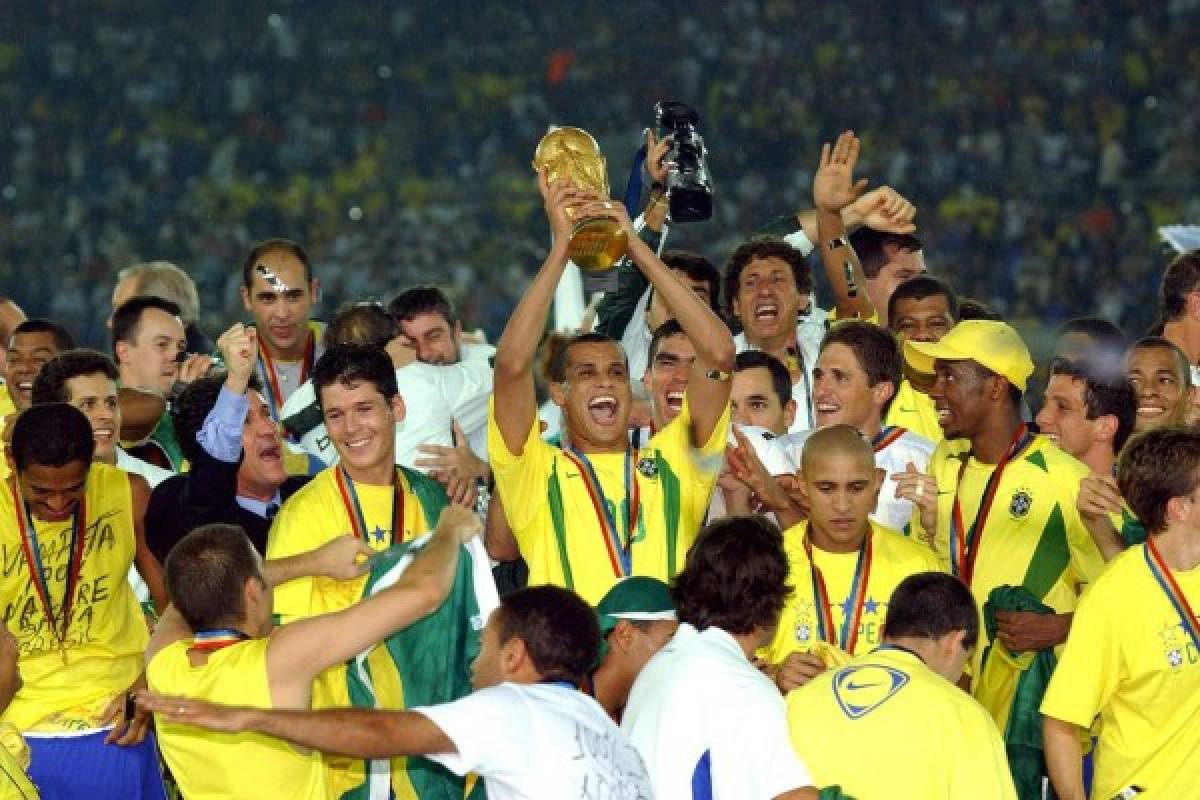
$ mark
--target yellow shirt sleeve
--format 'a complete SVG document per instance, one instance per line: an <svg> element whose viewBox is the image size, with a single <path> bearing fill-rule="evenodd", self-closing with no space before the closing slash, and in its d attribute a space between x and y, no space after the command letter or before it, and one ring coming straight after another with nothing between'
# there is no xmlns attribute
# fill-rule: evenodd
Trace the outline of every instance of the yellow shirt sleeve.
<svg viewBox="0 0 1200 800"><path fill-rule="evenodd" d="M527 537L538 535L542 526L534 526L539 511L547 501L547 489L556 449L541 439L538 418L534 418L520 455L513 454L508 448L496 422L494 397L489 401L488 424L488 452L497 490L502 500L506 517L522 551L528 547Z"/></svg>
<svg viewBox="0 0 1200 800"><path fill-rule="evenodd" d="M296 495L281 507L274 520L268 535L266 560L280 559L305 553L324 543L328 536L316 536L312 523L322 515L313 515L304 495ZM312 603L313 577L305 576L274 587L274 612L285 622L310 616L313 612Z"/></svg>
<svg viewBox="0 0 1200 800"><path fill-rule="evenodd" d="M1090 728L1096 715L1112 696L1117 686L1121 665L1117 646L1119 632L1112 628L1112 616L1105 607L1105 591L1086 593L1074 615L1069 635L1040 707L1042 713L1085 729Z"/></svg>

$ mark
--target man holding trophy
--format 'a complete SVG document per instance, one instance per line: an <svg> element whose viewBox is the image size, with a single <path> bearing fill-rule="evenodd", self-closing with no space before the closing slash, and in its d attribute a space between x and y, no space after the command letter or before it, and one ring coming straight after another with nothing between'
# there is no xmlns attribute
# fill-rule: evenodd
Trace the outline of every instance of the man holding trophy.
<svg viewBox="0 0 1200 800"><path fill-rule="evenodd" d="M497 484L517 546L530 567L529 584L551 583L574 589L594 605L618 579L635 573L669 581L679 570L704 517L720 465L729 426L728 401L734 357L733 339L719 317L635 235L625 208L609 199L604 160L591 136L577 128L553 129L537 148L535 168L554 239L549 254L510 319L498 343L495 361L495 388L489 418L489 450ZM681 414L640 449L630 447L627 432L632 398L625 354L617 341L599 334L579 334L563 347L548 369L551 399L564 411L563 447L543 443L539 433L533 373L534 357L558 283L569 259L584 269L608 269L626 254L671 308L696 349L696 358Z"/></svg>

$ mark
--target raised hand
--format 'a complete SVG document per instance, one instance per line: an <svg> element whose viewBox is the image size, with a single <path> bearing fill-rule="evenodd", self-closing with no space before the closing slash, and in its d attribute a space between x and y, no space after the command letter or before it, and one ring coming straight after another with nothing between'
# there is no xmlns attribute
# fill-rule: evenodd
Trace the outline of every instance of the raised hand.
<svg viewBox="0 0 1200 800"><path fill-rule="evenodd" d="M862 196L868 182L865 178L854 183L853 172L860 150L860 142L852 131L844 131L832 147L827 143L823 144L819 166L813 181L814 203L819 210L831 212L839 212Z"/></svg>
<svg viewBox="0 0 1200 800"><path fill-rule="evenodd" d="M595 192L579 189L569 182L561 180L555 181L552 185L548 181L548 170L544 168L538 172L538 185L555 242L565 246L569 239L576 219L586 218L580 214L580 207L590 203L610 202Z"/></svg>
<svg viewBox="0 0 1200 800"><path fill-rule="evenodd" d="M660 140L657 139L652 129L646 129L646 156L645 167L652 182L664 184L669 166L665 160L671 144L669 135Z"/></svg>
<svg viewBox="0 0 1200 800"><path fill-rule="evenodd" d="M921 473L912 462L908 462L904 472L891 474L890 479L896 483L895 498L909 500L915 505L920 515L921 526L924 530L922 538L929 547L934 547L938 516L937 500L938 494L936 479L931 475Z"/></svg>
<svg viewBox="0 0 1200 800"><path fill-rule="evenodd" d="M869 191L843 209L843 217L849 225L863 225L876 231L899 234L910 234L917 229L913 221L917 210L911 202L890 187L884 186Z"/></svg>
<svg viewBox="0 0 1200 800"><path fill-rule="evenodd" d="M311 553L312 561L311 573L338 580L348 580L356 578L368 571L369 567L367 560L374 552L371 548L352 534L347 533L320 546Z"/></svg>
<svg viewBox="0 0 1200 800"><path fill-rule="evenodd" d="M461 543L465 544L477 536L482 530L482 523L477 514L457 505L448 505L442 511L437 524L437 531L448 531L456 535Z"/></svg>
<svg viewBox="0 0 1200 800"><path fill-rule="evenodd" d="M228 372L227 387L239 394L245 391L254 369L258 354L257 332L252 328L236 322L218 337L217 345Z"/></svg>

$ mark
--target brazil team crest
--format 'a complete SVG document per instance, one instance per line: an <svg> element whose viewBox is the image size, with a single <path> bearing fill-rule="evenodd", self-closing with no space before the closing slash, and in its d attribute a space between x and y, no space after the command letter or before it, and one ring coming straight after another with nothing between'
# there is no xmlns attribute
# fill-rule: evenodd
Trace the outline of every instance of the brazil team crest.
<svg viewBox="0 0 1200 800"><path fill-rule="evenodd" d="M645 478L653 480L658 477L658 467L655 458L646 457L639 460L637 464L637 469Z"/></svg>
<svg viewBox="0 0 1200 800"><path fill-rule="evenodd" d="M1016 520L1020 520L1027 516L1032 507L1033 501L1031 492L1026 488L1017 488L1013 495L1009 507L1009 513L1012 518Z"/></svg>
<svg viewBox="0 0 1200 800"><path fill-rule="evenodd" d="M833 677L833 688L836 700L847 717L853 720L862 718L882 705L897 694L911 679L909 675L895 668L879 665L867 664L846 667L838 671Z"/></svg>

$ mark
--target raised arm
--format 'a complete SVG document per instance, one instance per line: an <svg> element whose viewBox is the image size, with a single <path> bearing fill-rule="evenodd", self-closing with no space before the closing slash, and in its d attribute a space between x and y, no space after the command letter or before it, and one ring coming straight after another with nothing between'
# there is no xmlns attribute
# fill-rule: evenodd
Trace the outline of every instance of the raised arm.
<svg viewBox="0 0 1200 800"><path fill-rule="evenodd" d="M553 243L547 257L511 316L497 344L494 367L494 405L496 422L506 446L511 453L519 456L536 418L537 408L533 372L536 349L541 339L554 297L555 291L567 263L567 251L572 225L567 209L596 198L594 194L576 189L569 184L557 183L552 187L548 184L544 169L537 178L553 234Z"/></svg>
<svg viewBox="0 0 1200 800"><path fill-rule="evenodd" d="M396 712L361 709L338 709L319 711L272 711L214 704L192 699L157 695L145 691L137 693L137 702L142 708L163 715L168 721L224 732L259 732L314 750L361 759L457 752L455 745L430 719L417 712L403 711Z"/></svg>
<svg viewBox="0 0 1200 800"><path fill-rule="evenodd" d="M850 245L842 215L842 210L863 196L867 180L853 181L853 170L858 158L860 142L852 132L846 131L840 135L832 150L828 143L823 144L819 166L813 181L814 201L817 207L817 248L834 295L838 317L842 319L856 317L867 319L875 313L866 289L865 278L856 253Z"/></svg>
<svg viewBox="0 0 1200 800"><path fill-rule="evenodd" d="M477 515L458 506L446 506L431 538L394 585L342 611L299 620L276 630L272 637L267 656L268 674L274 686L295 681L305 685L327 667L341 663L436 610L445 600L454 582L461 545L477 535L481 526Z"/></svg>
<svg viewBox="0 0 1200 800"><path fill-rule="evenodd" d="M730 391L729 375L734 367L735 348L729 329L704 301L659 259L655 252L632 234L632 225L621 203L606 202L592 203L579 212L586 217L604 217L616 220L630 232L629 257L650 282L660 297L674 313L678 322L691 341L697 355L689 380L687 393L692 420L692 442L695 447L703 446L711 436L727 405ZM714 370L724 375L713 376Z"/></svg>

